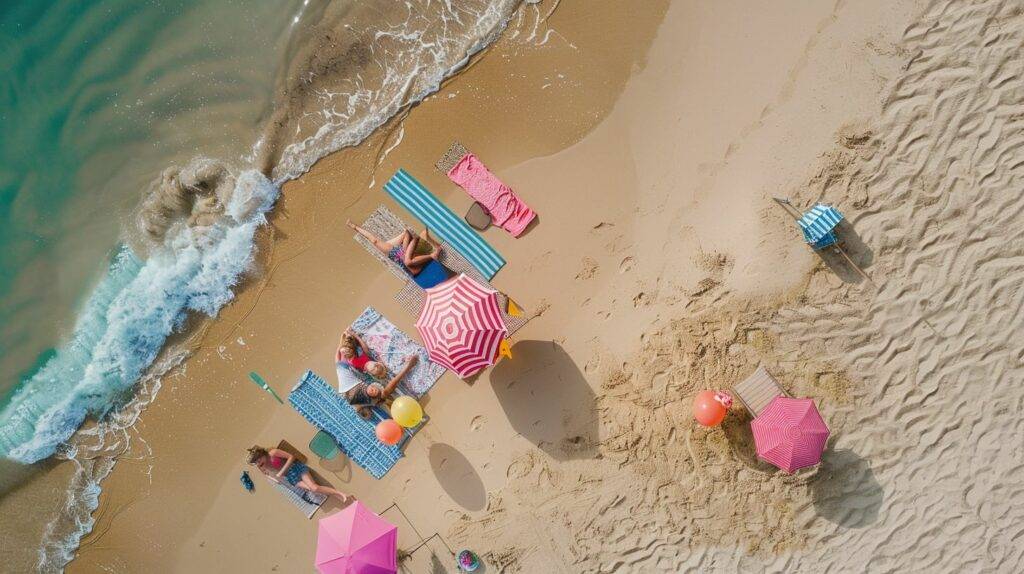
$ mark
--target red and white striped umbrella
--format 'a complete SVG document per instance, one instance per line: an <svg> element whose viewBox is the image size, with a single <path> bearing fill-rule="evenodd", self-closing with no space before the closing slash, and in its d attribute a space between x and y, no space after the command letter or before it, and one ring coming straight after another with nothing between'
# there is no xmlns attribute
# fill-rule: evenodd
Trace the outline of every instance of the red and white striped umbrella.
<svg viewBox="0 0 1024 574"><path fill-rule="evenodd" d="M497 351L508 330L502 319L497 292L487 288L464 274L437 286L426 290L425 302L416 325L432 360L454 371L461 377L465 378L494 363Z"/></svg>
<svg viewBox="0 0 1024 574"><path fill-rule="evenodd" d="M790 473L800 468L819 464L830 432L811 398L800 399L778 396L750 423L758 456L767 461Z"/></svg>

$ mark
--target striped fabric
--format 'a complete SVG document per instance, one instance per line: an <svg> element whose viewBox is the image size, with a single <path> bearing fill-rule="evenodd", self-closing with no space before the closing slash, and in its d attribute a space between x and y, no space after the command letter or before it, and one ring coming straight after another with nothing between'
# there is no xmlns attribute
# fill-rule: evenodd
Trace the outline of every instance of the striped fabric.
<svg viewBox="0 0 1024 574"><path fill-rule="evenodd" d="M758 456L789 473L801 468L814 465L819 463L829 435L829 430L812 400L807 398L800 399L780 396L775 398L751 424Z"/></svg>
<svg viewBox="0 0 1024 574"><path fill-rule="evenodd" d="M788 396L782 387L770 373L763 366L759 366L756 371L744 380L733 387L733 393L743 404L753 417L757 417L771 402L776 396Z"/></svg>
<svg viewBox="0 0 1024 574"><path fill-rule="evenodd" d="M286 499L300 510L307 518L311 518L321 506L328 497L324 494L311 492L289 484L276 482L268 480L275 489L283 495Z"/></svg>
<svg viewBox="0 0 1024 574"><path fill-rule="evenodd" d="M494 363L499 345L508 333L502 319L496 291L489 290L464 274L446 283L426 291L426 300L416 325L433 361L443 365L465 378Z"/></svg>
<svg viewBox="0 0 1024 574"><path fill-rule="evenodd" d="M401 205L420 220L428 229L462 254L481 272L485 279L490 280L505 265L505 260L485 241L458 216L442 203L429 191L402 168L384 185L384 190Z"/></svg>
<svg viewBox="0 0 1024 574"><path fill-rule="evenodd" d="M843 218L842 214L832 206L817 203L797 221L803 232L805 241L817 249L835 243L836 239L833 233L834 229Z"/></svg>

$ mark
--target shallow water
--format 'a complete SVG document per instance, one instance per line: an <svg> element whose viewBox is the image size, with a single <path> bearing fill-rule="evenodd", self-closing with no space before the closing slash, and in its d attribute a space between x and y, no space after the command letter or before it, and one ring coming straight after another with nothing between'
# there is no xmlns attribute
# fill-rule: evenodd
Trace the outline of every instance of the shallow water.
<svg viewBox="0 0 1024 574"><path fill-rule="evenodd" d="M60 340L69 336L75 311L90 288L100 278L124 228L124 222L154 176L167 165L201 154L239 161L250 152L262 120L272 107L276 73L286 52L287 41L304 6L302 0L205 3L179 0L40 3L34 0L9 0L0 14L0 114L4 133L0 141L0 288L0 394L7 391L49 357Z"/></svg>
<svg viewBox="0 0 1024 574"><path fill-rule="evenodd" d="M134 424L161 387L161 376L185 358L185 351L163 349L167 340L194 315L216 316L254 260L254 237L279 193L276 186L305 172L316 160L337 149L357 144L401 110L428 95L501 32L520 0L467 0L456 5L425 0L402 2L290 0L263 2L109 1L87 5L66 1L47 7L19 0L0 13L0 110L5 136L0 145L0 349L0 455L9 459L0 466L0 495L33 524L45 525L36 569L57 571L73 558L78 542L92 527L101 484L131 439ZM37 516L16 501L12 486L33 476L10 461L29 463L55 457L75 466L58 516Z"/></svg>

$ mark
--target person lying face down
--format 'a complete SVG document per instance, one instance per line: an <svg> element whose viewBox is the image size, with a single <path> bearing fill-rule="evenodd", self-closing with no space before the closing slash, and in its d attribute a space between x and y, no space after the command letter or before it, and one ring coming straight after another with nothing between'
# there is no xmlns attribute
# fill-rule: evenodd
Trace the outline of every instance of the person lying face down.
<svg viewBox="0 0 1024 574"><path fill-rule="evenodd" d="M273 481L280 483L286 483L304 490L338 497L343 502L354 497L330 487L317 484L306 465L296 460L291 453L277 448L265 449L257 444L247 450L246 462L256 467Z"/></svg>
<svg viewBox="0 0 1024 574"><path fill-rule="evenodd" d="M372 383L359 382L350 388L343 391L348 402L365 418L369 418L372 407L382 404L389 399L399 384L414 366L419 358L415 355L408 356L402 370L389 380L387 367L381 362L370 359L369 349L363 340L352 329L347 329L343 334L336 353L336 363L350 367L361 372L367 373L377 381Z"/></svg>

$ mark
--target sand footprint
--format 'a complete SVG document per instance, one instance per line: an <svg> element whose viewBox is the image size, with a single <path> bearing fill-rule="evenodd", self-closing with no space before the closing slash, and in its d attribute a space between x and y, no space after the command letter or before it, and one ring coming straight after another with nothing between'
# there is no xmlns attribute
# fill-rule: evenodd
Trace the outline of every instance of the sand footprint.
<svg viewBox="0 0 1024 574"><path fill-rule="evenodd" d="M532 471L534 467L534 459L528 454L515 460L507 467L506 474L507 478L511 479L524 477Z"/></svg>
<svg viewBox="0 0 1024 574"><path fill-rule="evenodd" d="M587 280L593 278L599 270L599 265L596 260L589 257L584 257L582 260L583 267L576 275L576 280Z"/></svg>
<svg viewBox="0 0 1024 574"><path fill-rule="evenodd" d="M470 425L470 430L474 432L479 431L483 426L486 422L486 418L482 415L477 415L471 420Z"/></svg>
<svg viewBox="0 0 1024 574"><path fill-rule="evenodd" d="M619 269L620 274L623 274L632 270L635 260L633 256L628 256L622 260L620 264Z"/></svg>

